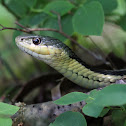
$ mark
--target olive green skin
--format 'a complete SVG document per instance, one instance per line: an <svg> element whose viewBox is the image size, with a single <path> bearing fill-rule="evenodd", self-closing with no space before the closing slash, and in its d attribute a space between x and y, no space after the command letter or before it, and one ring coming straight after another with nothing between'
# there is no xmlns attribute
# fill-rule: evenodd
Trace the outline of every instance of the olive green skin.
<svg viewBox="0 0 126 126"><path fill-rule="evenodd" d="M60 41L51 37L46 36L17 36L15 40L18 47L23 51L38 59L43 61L55 69L59 72L64 76L73 82L83 87L91 89L96 88L103 87L112 84L116 83L116 81L121 79L125 76L116 75L106 74L103 72L96 72L92 70L79 58L72 52L72 50L63 43ZM39 43L37 43L37 41L39 38Z"/></svg>

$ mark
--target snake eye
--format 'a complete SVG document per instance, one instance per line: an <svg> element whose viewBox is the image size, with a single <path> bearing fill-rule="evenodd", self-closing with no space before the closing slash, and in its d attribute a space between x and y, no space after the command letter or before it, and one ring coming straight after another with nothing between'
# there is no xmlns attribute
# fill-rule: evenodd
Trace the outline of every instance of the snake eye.
<svg viewBox="0 0 126 126"><path fill-rule="evenodd" d="M39 45L41 43L41 39L39 38L33 38L32 40L35 45Z"/></svg>

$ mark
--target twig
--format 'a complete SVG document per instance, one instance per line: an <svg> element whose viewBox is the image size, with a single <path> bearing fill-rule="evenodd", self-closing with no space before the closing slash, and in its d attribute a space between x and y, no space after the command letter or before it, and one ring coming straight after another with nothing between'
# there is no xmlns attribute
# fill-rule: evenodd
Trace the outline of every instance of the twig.
<svg viewBox="0 0 126 126"><path fill-rule="evenodd" d="M61 17L59 13L55 11L50 11L55 14L56 14L58 19L59 31L63 31L62 28L61 21Z"/></svg>
<svg viewBox="0 0 126 126"><path fill-rule="evenodd" d="M29 32L29 29L18 22L17 21L14 23L22 28L27 29Z"/></svg>
<svg viewBox="0 0 126 126"><path fill-rule="evenodd" d="M11 29L9 30L15 30L24 32L29 33L29 31L18 28L6 27L4 27L4 26L0 24L0 27L1 25L2 29L0 29L0 31L5 30Z"/></svg>

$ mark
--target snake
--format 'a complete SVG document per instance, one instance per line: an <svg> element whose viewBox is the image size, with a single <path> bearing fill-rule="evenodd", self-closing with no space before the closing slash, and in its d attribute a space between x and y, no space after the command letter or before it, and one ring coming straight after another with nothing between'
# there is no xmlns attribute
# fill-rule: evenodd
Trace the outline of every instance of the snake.
<svg viewBox="0 0 126 126"><path fill-rule="evenodd" d="M69 47L59 40L52 37L47 36L31 35L24 35L20 36L17 36L15 39L16 44L20 50L21 49L24 52L40 60L41 60L47 64L52 67L64 76L76 84L82 87L89 89L101 88L107 86L111 84L114 84L119 80L125 77L125 75L124 74L120 74L120 72L111 72L99 71L91 68L74 53Z"/></svg>

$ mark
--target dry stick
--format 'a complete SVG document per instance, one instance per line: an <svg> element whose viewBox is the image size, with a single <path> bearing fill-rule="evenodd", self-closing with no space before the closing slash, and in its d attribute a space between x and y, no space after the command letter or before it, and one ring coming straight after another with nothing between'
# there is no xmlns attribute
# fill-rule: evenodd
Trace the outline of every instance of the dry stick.
<svg viewBox="0 0 126 126"><path fill-rule="evenodd" d="M22 28L29 30L28 28L24 26L18 22L17 21L14 23ZM29 31L29 32L30 32L31 31Z"/></svg>
<svg viewBox="0 0 126 126"><path fill-rule="evenodd" d="M11 30L15 30L24 32L29 33L29 31L28 30L24 30L19 28L5 27L4 26L0 24L0 27L1 25L2 29L0 29L0 31L5 30L9 30L7 29Z"/></svg>

